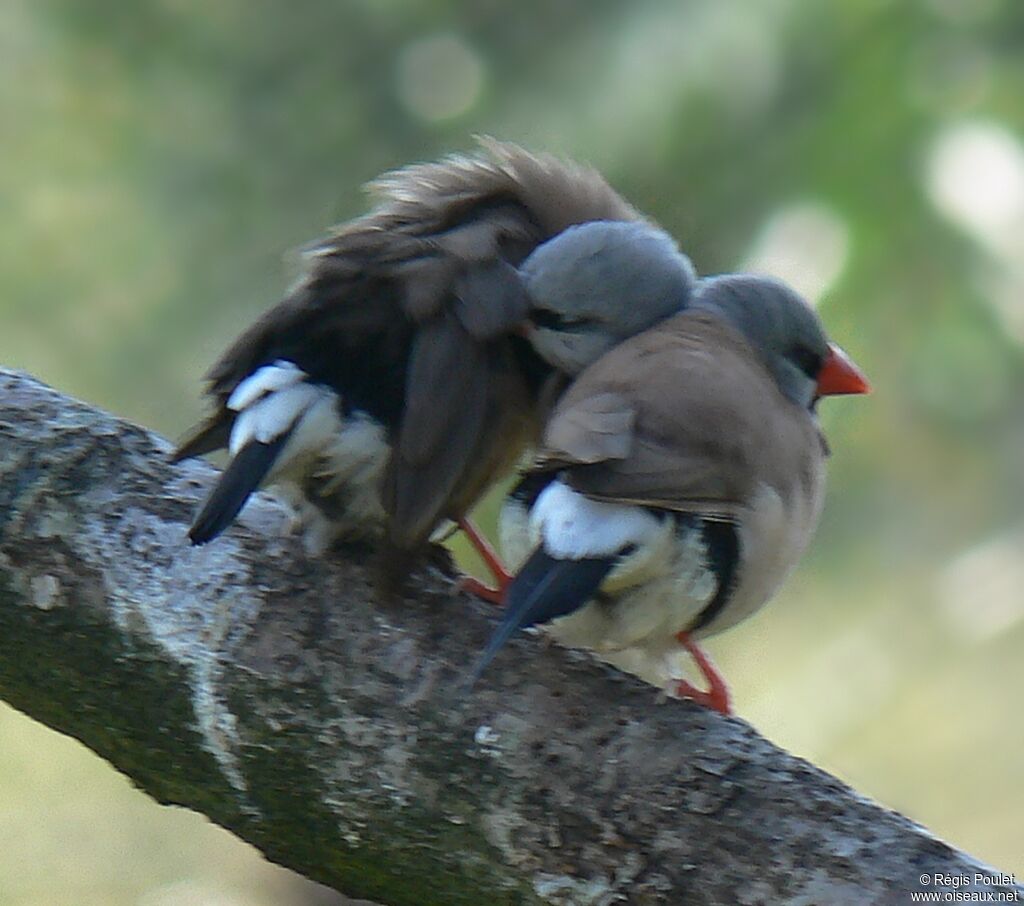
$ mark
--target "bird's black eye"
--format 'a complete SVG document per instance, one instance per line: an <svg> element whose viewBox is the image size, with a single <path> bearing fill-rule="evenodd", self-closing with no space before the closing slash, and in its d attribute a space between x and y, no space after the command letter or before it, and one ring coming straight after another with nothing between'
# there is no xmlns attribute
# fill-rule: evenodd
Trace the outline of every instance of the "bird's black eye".
<svg viewBox="0 0 1024 906"><path fill-rule="evenodd" d="M586 318L569 318L551 310L540 308L534 308L528 318L538 327L559 331L571 331L584 329L593 322Z"/></svg>
<svg viewBox="0 0 1024 906"><path fill-rule="evenodd" d="M787 356L797 367L811 379L816 379L823 365L824 361L822 356L805 347L796 347L791 349Z"/></svg>

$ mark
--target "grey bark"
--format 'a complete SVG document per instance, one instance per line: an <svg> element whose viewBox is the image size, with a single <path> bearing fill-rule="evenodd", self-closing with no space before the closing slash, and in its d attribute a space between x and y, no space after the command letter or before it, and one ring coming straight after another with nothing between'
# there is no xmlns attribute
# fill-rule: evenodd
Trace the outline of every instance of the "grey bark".
<svg viewBox="0 0 1024 906"><path fill-rule="evenodd" d="M0 370L0 696L29 715L84 742L159 801L196 809L261 849L269 858L348 894L399 906L439 904L841 904L909 903L912 890L992 890L1016 897L1022 889L974 879L998 873L759 737L748 725L682 702L661 703L653 688L525 635L513 642L470 695L463 682L495 619L486 606L461 597L438 567L420 571L411 594L397 601L374 594L366 550L353 549L312 561L287 532L287 513L267 495L250 502L235 529L203 549L187 545L185 526L215 471L203 463L168 465L168 443L148 432L55 392L27 377Z"/></svg>

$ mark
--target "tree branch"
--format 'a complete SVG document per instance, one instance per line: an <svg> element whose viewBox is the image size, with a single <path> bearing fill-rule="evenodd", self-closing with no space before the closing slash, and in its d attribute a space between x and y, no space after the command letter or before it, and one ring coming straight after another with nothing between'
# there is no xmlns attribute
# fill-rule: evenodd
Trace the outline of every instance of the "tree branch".
<svg viewBox="0 0 1024 906"><path fill-rule="evenodd" d="M206 548L190 548L184 529L214 470L204 464L168 465L168 444L148 432L58 394L24 376L0 370L0 696L29 715L84 742L158 800L194 808L259 847L270 858L346 893L400 906L474 904L885 903L908 902L921 874L951 876L950 884L993 871L759 737L749 726L683 702L658 703L652 688L528 636L514 640L471 695L464 677L489 634L493 618L483 607L454 594L450 580L435 569L417 577L415 594L402 601L376 602L361 549L313 562L286 533L286 512L268 496L250 502L236 528Z"/></svg>

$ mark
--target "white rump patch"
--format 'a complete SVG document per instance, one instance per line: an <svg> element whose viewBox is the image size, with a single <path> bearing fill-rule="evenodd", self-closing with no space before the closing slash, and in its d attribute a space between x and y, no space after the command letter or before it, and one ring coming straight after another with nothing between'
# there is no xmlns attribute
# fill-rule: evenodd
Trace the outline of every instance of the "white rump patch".
<svg viewBox="0 0 1024 906"><path fill-rule="evenodd" d="M277 360L271 365L261 367L247 378L240 382L227 400L226 408L240 412L262 397L274 392L296 384L306 379L307 375L293 363L285 360Z"/></svg>
<svg viewBox="0 0 1024 906"><path fill-rule="evenodd" d="M229 450L233 456L251 442L270 443L289 433L290 437L277 459L268 480L311 456L317 456L334 443L342 428L342 422L338 409L338 395L324 385L308 383L308 375L290 361L278 360L272 365L262 367L238 385L227 402L228 407L238 412L230 436Z"/></svg>
<svg viewBox="0 0 1024 906"><path fill-rule="evenodd" d="M641 507L592 500L568 487L560 481L554 481L541 493L530 514L531 533L540 537L548 554L559 559L577 559L614 556L630 543L639 547L653 542L661 533L662 521Z"/></svg>
<svg viewBox="0 0 1024 906"><path fill-rule="evenodd" d="M300 383L267 394L240 412L233 425L230 440L230 451L233 456L248 443L254 441L266 444L272 442L291 430L296 423L314 409L321 400L335 396L330 391L307 383Z"/></svg>

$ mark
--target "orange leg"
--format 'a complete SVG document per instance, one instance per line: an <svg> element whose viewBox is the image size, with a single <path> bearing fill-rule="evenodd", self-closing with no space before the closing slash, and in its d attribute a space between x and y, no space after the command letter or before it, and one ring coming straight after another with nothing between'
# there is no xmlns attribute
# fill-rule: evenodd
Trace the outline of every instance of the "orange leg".
<svg viewBox="0 0 1024 906"><path fill-rule="evenodd" d="M677 636L678 641L693 658L708 684L707 690L700 689L684 679L675 680L673 690L678 697L686 698L727 715L732 713L729 690L723 678L707 654L692 640L686 632L679 632Z"/></svg>
<svg viewBox="0 0 1024 906"><path fill-rule="evenodd" d="M460 583L460 588L468 593L499 606L504 604L506 591L513 578L507 571L495 549L468 518L463 517L456 522L496 580L496 586L489 586L474 577L464 577Z"/></svg>

